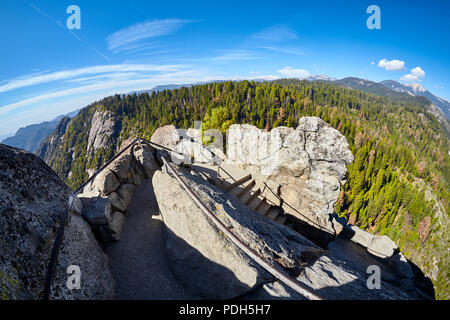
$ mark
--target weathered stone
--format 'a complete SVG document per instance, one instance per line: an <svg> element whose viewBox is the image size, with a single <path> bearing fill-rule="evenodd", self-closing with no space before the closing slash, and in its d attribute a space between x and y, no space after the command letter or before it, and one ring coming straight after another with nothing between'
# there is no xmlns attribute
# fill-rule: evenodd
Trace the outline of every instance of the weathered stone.
<svg viewBox="0 0 450 320"><path fill-rule="evenodd" d="M112 209L110 200L108 198L99 197L95 198L91 198L88 206L85 206L85 209L83 213L84 216L89 223L95 225L107 225L109 222Z"/></svg>
<svg viewBox="0 0 450 320"><path fill-rule="evenodd" d="M127 208L133 198L135 190L135 186L132 184L123 184L117 191L118 194L122 200Z"/></svg>
<svg viewBox="0 0 450 320"><path fill-rule="evenodd" d="M144 169L146 177L148 178L152 177L152 176L155 171L160 169L160 167L156 161L153 153L154 149L146 145L142 145L142 146L135 147L134 154L134 155L137 160L142 166Z"/></svg>
<svg viewBox="0 0 450 320"><path fill-rule="evenodd" d="M271 197L272 192L276 194L283 199L282 203L284 212L317 229L330 234L324 238L330 240L342 230L342 226L332 219L335 204L339 195L341 185L345 183L346 165L353 161L353 156L349 148L346 138L328 124L316 117L304 117L299 120L299 125L296 129L283 127L277 127L268 132L247 124L230 126L227 138L227 162L240 166L258 175L259 174L267 185L278 186L277 189L266 189L264 196Z"/></svg>
<svg viewBox="0 0 450 320"><path fill-rule="evenodd" d="M388 258L392 256L398 249L397 245L388 237L386 236L374 236L367 249L369 252L379 257L384 258Z"/></svg>
<svg viewBox="0 0 450 320"><path fill-rule="evenodd" d="M77 214L75 215L81 216L83 212L83 206L82 202L77 196L73 197L73 201L70 210L71 208L70 212L73 214Z"/></svg>
<svg viewBox="0 0 450 320"><path fill-rule="evenodd" d="M120 185L118 180L114 172L110 170L106 169L102 171L97 175L92 183L92 185L104 195L107 195L112 192L116 190L119 186Z"/></svg>
<svg viewBox="0 0 450 320"><path fill-rule="evenodd" d="M98 226L97 230L97 234L102 243L107 243L112 242L120 240L121 233L125 218L123 214L119 212L115 211L111 214L109 225Z"/></svg>
<svg viewBox="0 0 450 320"><path fill-rule="evenodd" d="M159 171L154 173L153 182L156 198L167 229L167 249L169 257L173 262L172 269L176 276L188 289L194 293L207 298L231 298L239 296L249 291L254 287L270 280L272 276L249 258L244 253L217 230L190 197L173 177L166 173ZM188 185L207 207L215 213L217 217L254 250L260 253L269 261L276 259L289 269L298 261L304 261L304 254L309 251L320 252L319 248L311 242L297 233L286 227L274 222L247 208L234 197L182 169L175 169L181 174Z"/></svg>
<svg viewBox="0 0 450 320"><path fill-rule="evenodd" d="M130 179L130 171L132 160L132 156L129 154L126 154L122 155L112 163L109 167L109 169L115 173L119 181L119 182L124 183Z"/></svg>
<svg viewBox="0 0 450 320"><path fill-rule="evenodd" d="M366 248L369 247L369 246L372 241L374 237L374 235L362 230L358 227L353 225L348 225L345 227L349 230L346 233L351 240L352 241Z"/></svg>
<svg viewBox="0 0 450 320"><path fill-rule="evenodd" d="M115 210L119 211L123 213L126 212L127 208L127 206L122 200L116 192L111 192L108 197L109 199L113 210Z"/></svg>
<svg viewBox="0 0 450 320"><path fill-rule="evenodd" d="M91 127L89 133L87 149L88 154L93 155L95 151L102 147L104 147L113 141L118 127L118 123L115 116L110 111L97 108L92 118L91 123Z"/></svg>
<svg viewBox="0 0 450 320"><path fill-rule="evenodd" d="M160 127L154 132L151 138L151 142L164 146L168 148L173 149L180 140L180 135L178 131L174 125L165 125L167 126Z"/></svg>
<svg viewBox="0 0 450 320"><path fill-rule="evenodd" d="M2 297L8 299L25 299L36 300L41 299L47 266L63 210L71 191L43 161L33 154L0 144L0 289ZM103 252L95 238L89 225L80 217L75 214L70 214L66 226L57 266L51 294L51 299L112 299L114 295L114 281L108 265L108 258ZM67 285L67 267L73 264L78 264L83 271L81 290L68 290Z"/></svg>

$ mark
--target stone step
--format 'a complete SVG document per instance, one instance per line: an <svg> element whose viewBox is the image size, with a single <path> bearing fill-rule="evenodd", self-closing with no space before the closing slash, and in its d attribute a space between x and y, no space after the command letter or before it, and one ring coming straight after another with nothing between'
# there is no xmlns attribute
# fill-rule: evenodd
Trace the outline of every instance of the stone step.
<svg viewBox="0 0 450 320"><path fill-rule="evenodd" d="M252 175L250 174L247 175L236 181L225 187L225 191L229 191L237 186L238 186L252 179Z"/></svg>
<svg viewBox="0 0 450 320"><path fill-rule="evenodd" d="M272 206L265 200L263 204L261 206L257 211L263 215L265 216L268 213Z"/></svg>
<svg viewBox="0 0 450 320"><path fill-rule="evenodd" d="M241 189L237 195L237 196L241 201L243 204L247 200L246 193L248 197L251 196L251 192L251 191L256 184L255 180L252 179L250 182L246 183L246 184L243 189ZM249 193L250 195L248 195Z"/></svg>
<svg viewBox="0 0 450 320"><path fill-rule="evenodd" d="M257 208L262 205L262 204L265 200L265 199L261 197L259 195L255 197L249 202L248 207L252 210L257 211Z"/></svg>
<svg viewBox="0 0 450 320"><path fill-rule="evenodd" d="M287 225L285 224L287 220L287 216L283 214L279 214L277 218L276 217L275 222L279 223L283 225Z"/></svg>
<svg viewBox="0 0 450 320"><path fill-rule="evenodd" d="M265 215L265 216L271 220L275 221L275 220L278 216L280 211L279 208L271 206L271 207Z"/></svg>
<svg viewBox="0 0 450 320"><path fill-rule="evenodd" d="M251 202L261 194L261 192L260 188L257 188L255 191L253 188L251 196L248 199L245 203L245 205L249 206Z"/></svg>

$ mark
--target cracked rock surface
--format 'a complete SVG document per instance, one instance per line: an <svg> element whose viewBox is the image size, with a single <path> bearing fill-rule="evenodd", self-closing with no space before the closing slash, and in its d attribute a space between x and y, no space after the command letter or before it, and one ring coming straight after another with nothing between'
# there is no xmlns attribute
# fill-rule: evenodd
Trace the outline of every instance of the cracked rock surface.
<svg viewBox="0 0 450 320"><path fill-rule="evenodd" d="M339 234L343 227L333 216L334 206L338 198L341 185L346 182L347 165L351 163L354 159L346 139L342 134L318 117L301 117L298 128L277 127L268 132L247 124L230 126L227 137L227 162L237 165L252 172L283 200L282 206L285 212L314 227L333 235Z"/></svg>

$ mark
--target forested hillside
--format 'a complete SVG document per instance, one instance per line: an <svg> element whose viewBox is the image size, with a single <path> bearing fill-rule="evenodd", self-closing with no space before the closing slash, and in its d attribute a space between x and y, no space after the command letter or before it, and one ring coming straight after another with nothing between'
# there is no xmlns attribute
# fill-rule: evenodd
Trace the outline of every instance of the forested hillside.
<svg viewBox="0 0 450 320"><path fill-rule="evenodd" d="M237 82L213 83L157 92L108 97L85 108L69 123L60 140L50 136L41 148L41 155L71 188L77 187L88 175L86 170L97 168L115 153L120 143L127 138L141 136L147 138L160 126L170 124L183 128L192 127L195 120L204 120L204 129L219 128L224 132L232 123L250 123L267 130L279 126L295 127L302 116L318 116L346 136L355 157L354 163L348 166L348 181L343 187L335 209L338 214L364 229L389 236L397 243L406 256L417 264L434 281L437 298L450 298L448 286L448 238L450 167L448 134L436 118L429 111L427 99L413 97L407 100L386 97L340 87L329 83L292 80L281 80L274 82L257 83L245 81ZM87 144L93 115L98 109L111 111L119 129L114 139L92 153L88 153ZM56 142L57 146L48 147Z"/></svg>

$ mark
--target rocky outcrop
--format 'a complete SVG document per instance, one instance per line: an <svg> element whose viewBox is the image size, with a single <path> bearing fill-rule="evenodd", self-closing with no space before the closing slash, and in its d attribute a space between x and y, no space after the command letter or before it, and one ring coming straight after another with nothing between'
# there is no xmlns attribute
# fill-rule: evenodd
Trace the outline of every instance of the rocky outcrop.
<svg viewBox="0 0 450 320"><path fill-rule="evenodd" d="M227 162L240 166L260 176L259 180L267 185L267 197L275 203L281 205L285 212L301 221L305 224L326 232L331 235L339 234L342 230L342 226L333 215L334 207L338 197L341 185L345 183L346 171L346 165L353 161L353 156L349 148L346 138L328 124L316 117L304 117L300 119L298 128L277 127L268 132L249 125L232 125L229 129L227 137ZM273 193L277 194L280 198L275 197Z"/></svg>
<svg viewBox="0 0 450 320"><path fill-rule="evenodd" d="M43 291L47 267L63 209L71 191L44 162L35 155L22 150L0 145L0 297L8 299L40 299ZM109 267L108 259L97 242L89 226L77 213L80 209L80 203L76 201L73 212L68 220L60 253L52 293L53 299L111 299L114 295L114 282ZM69 290L66 285L67 279L67 268L71 265L79 266L82 274L80 290Z"/></svg>
<svg viewBox="0 0 450 320"><path fill-rule="evenodd" d="M409 291L402 287L402 277L397 274L396 268L370 255L358 245L341 237L334 241L328 250L321 249L304 237L288 228L272 221L242 205L236 198L196 176L192 176L188 170L179 167L175 169L185 182L206 206L239 238L268 261L281 267L290 275L326 299L414 299L418 297L412 287ZM172 262L171 268L178 280L184 284L193 294L210 299L225 299L239 297L245 299L303 299L305 298L276 279L247 256L216 228L172 175L158 170L154 175L153 182L156 197L166 228L167 240L166 244L168 255ZM367 267L375 264L381 268L380 289L369 289Z"/></svg>
<svg viewBox="0 0 450 320"><path fill-rule="evenodd" d="M114 142L119 133L121 128L120 123L113 113L107 110L103 110L102 108L97 108L92 118L91 123L91 127L89 132L87 148L88 155L90 154L94 154L99 148L104 147Z"/></svg>
<svg viewBox="0 0 450 320"><path fill-rule="evenodd" d="M188 130L178 129L172 125L167 125L157 129L151 137L151 142L153 142L177 152L170 155L173 162L177 164L191 164L195 162L218 164L224 161L225 157L226 157L219 142L219 145L207 146L203 145L201 129L188 128ZM208 136L209 132L203 133L203 137Z"/></svg>
<svg viewBox="0 0 450 320"><path fill-rule="evenodd" d="M116 159L106 168L99 173L83 190L77 197L81 200L83 207L82 214L92 227L98 239L103 243L115 241L119 240L128 206L133 198L135 190L147 179L151 177L156 170L160 169L155 157L155 149L145 145L136 145Z"/></svg>
<svg viewBox="0 0 450 320"><path fill-rule="evenodd" d="M167 252L173 263L172 269L178 279L194 294L211 299L223 299L237 297L264 283L273 281L273 277L248 257L214 226L184 190L175 178L161 171L157 171L152 179L156 197L167 230ZM264 217L241 204L236 198L182 169L175 169L183 176L185 181L205 205L218 216L220 220L254 250L262 254L267 261L276 261L284 266L288 272L297 273L296 264L307 263L311 257L322 252L317 246L297 233Z"/></svg>
<svg viewBox="0 0 450 320"><path fill-rule="evenodd" d="M59 121L57 125L49 135L42 141L36 149L35 153L42 159L48 163L50 159L52 154L56 152L64 135L71 120L72 119L68 117L64 117Z"/></svg>

